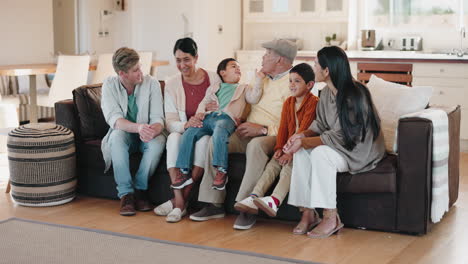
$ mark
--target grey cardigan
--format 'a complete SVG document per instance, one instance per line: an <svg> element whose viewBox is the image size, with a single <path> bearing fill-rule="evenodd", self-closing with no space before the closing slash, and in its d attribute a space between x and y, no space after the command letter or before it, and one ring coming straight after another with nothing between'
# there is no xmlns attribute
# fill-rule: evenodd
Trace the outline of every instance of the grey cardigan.
<svg viewBox="0 0 468 264"><path fill-rule="evenodd" d="M118 76L113 76L104 80L102 90L101 107L106 121L110 127L108 132L102 141L101 147L105 164L105 171L109 170L111 163L111 155L109 138L113 131L116 121L120 118L126 118L128 107L128 95L126 89L121 83ZM151 124L160 123L164 128L164 122L163 99L160 87L159 82L147 74L143 79L142 83L137 85L134 92L138 108L137 119L137 123Z"/></svg>
<svg viewBox="0 0 468 264"><path fill-rule="evenodd" d="M311 130L319 134L321 139L324 144L332 148L342 155L348 164L349 172L353 174L370 170L376 167L377 163L385 156L385 146L382 131L374 142L373 137L373 133L366 133L366 136L363 142L358 141L352 151L347 150L344 146L344 135L340 123L337 110L336 101L336 96L332 94L331 90L326 86L321 92L321 94L316 113L316 118L312 123L310 127Z"/></svg>

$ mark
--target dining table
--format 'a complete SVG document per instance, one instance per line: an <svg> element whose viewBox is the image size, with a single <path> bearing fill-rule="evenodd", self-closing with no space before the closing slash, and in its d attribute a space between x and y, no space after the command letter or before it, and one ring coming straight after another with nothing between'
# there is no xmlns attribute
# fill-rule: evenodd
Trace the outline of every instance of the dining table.
<svg viewBox="0 0 468 264"><path fill-rule="evenodd" d="M53 63L40 63L36 64L29 64L7 65L0 65L0 76L29 76L29 97L30 123L38 123L37 112L37 100L36 75L56 73L57 65ZM152 63L152 68L158 67L160 66L169 65L169 61L161 61L153 60ZM91 62L89 69L91 71L95 71L97 67L96 62Z"/></svg>

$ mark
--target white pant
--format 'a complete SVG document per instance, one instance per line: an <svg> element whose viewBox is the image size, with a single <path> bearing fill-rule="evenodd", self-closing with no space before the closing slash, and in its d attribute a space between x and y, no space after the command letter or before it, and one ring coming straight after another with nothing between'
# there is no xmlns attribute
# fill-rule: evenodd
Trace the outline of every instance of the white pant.
<svg viewBox="0 0 468 264"><path fill-rule="evenodd" d="M179 151L180 142L182 134L174 132L168 136L166 146L167 152L166 156L167 162L167 169L175 167ZM206 152L210 136L205 136L198 140L195 145L194 161L194 165L203 168L205 167Z"/></svg>
<svg viewBox="0 0 468 264"><path fill-rule="evenodd" d="M301 149L293 155L293 164L288 204L299 207L310 208L321 208L332 209L336 208L336 178L337 172L345 172L349 170L346 160L335 150L324 144L313 149Z"/></svg>

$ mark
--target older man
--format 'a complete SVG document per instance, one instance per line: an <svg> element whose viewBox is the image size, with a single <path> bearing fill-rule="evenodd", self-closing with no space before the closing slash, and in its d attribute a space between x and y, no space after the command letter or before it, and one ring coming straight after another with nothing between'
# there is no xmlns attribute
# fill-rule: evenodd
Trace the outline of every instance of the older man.
<svg viewBox="0 0 468 264"><path fill-rule="evenodd" d="M246 153L246 170L236 199L237 203L250 195L273 152L281 116L282 105L289 95L289 78L288 74L297 53L297 48L295 44L287 40L277 39L262 44L266 51L262 59L262 67L260 71L264 73L263 84L263 94L258 104L252 105L251 110L246 122L239 125L235 133L230 137L229 148L230 152ZM224 217L225 213L223 206L226 192L212 189L212 182L217 180L218 175L211 165L212 157L212 144L210 144L206 159L205 172L201 184L199 194L199 200L210 204L189 217L195 221L205 221L211 219ZM241 212L234 224L234 229L249 229L255 224L256 215ZM253 201L242 205L251 208L253 212L258 210Z"/></svg>
<svg viewBox="0 0 468 264"><path fill-rule="evenodd" d="M113 66L118 76L109 77L103 82L101 106L106 120L110 127L102 142L102 150L107 172L112 163L119 198L121 199L120 214L126 216L135 215L135 209L141 211L148 211L152 209L147 193L149 177L154 173L165 147L165 138L161 133L164 127L163 99L158 81L149 76L143 76L140 66L138 53L134 49L120 48L113 54ZM131 175L129 165L129 155L137 151L143 152L143 156L134 180Z"/></svg>

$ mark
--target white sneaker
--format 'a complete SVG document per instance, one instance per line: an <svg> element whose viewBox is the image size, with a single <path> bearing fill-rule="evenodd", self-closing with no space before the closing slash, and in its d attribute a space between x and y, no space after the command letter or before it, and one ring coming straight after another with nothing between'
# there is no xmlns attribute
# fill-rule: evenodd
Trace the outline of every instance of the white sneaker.
<svg viewBox="0 0 468 264"><path fill-rule="evenodd" d="M278 209L278 208L274 200L271 196L265 196L267 197L255 198L253 201L253 202L260 210L264 211L267 215L271 217L275 217L277 213Z"/></svg>
<svg viewBox="0 0 468 264"><path fill-rule="evenodd" d="M234 207L237 211L242 212L244 212L250 214L258 214L258 208L254 203L254 198L251 196L248 197L240 201L235 203Z"/></svg>
<svg viewBox="0 0 468 264"><path fill-rule="evenodd" d="M169 200L164 203L158 206L154 209L155 214L161 216L166 216L174 209L171 200Z"/></svg>
<svg viewBox="0 0 468 264"><path fill-rule="evenodd" d="M166 217L166 222L173 223L179 222L182 218L182 217L186 215L187 213L186 209L182 210L178 208L174 208Z"/></svg>

